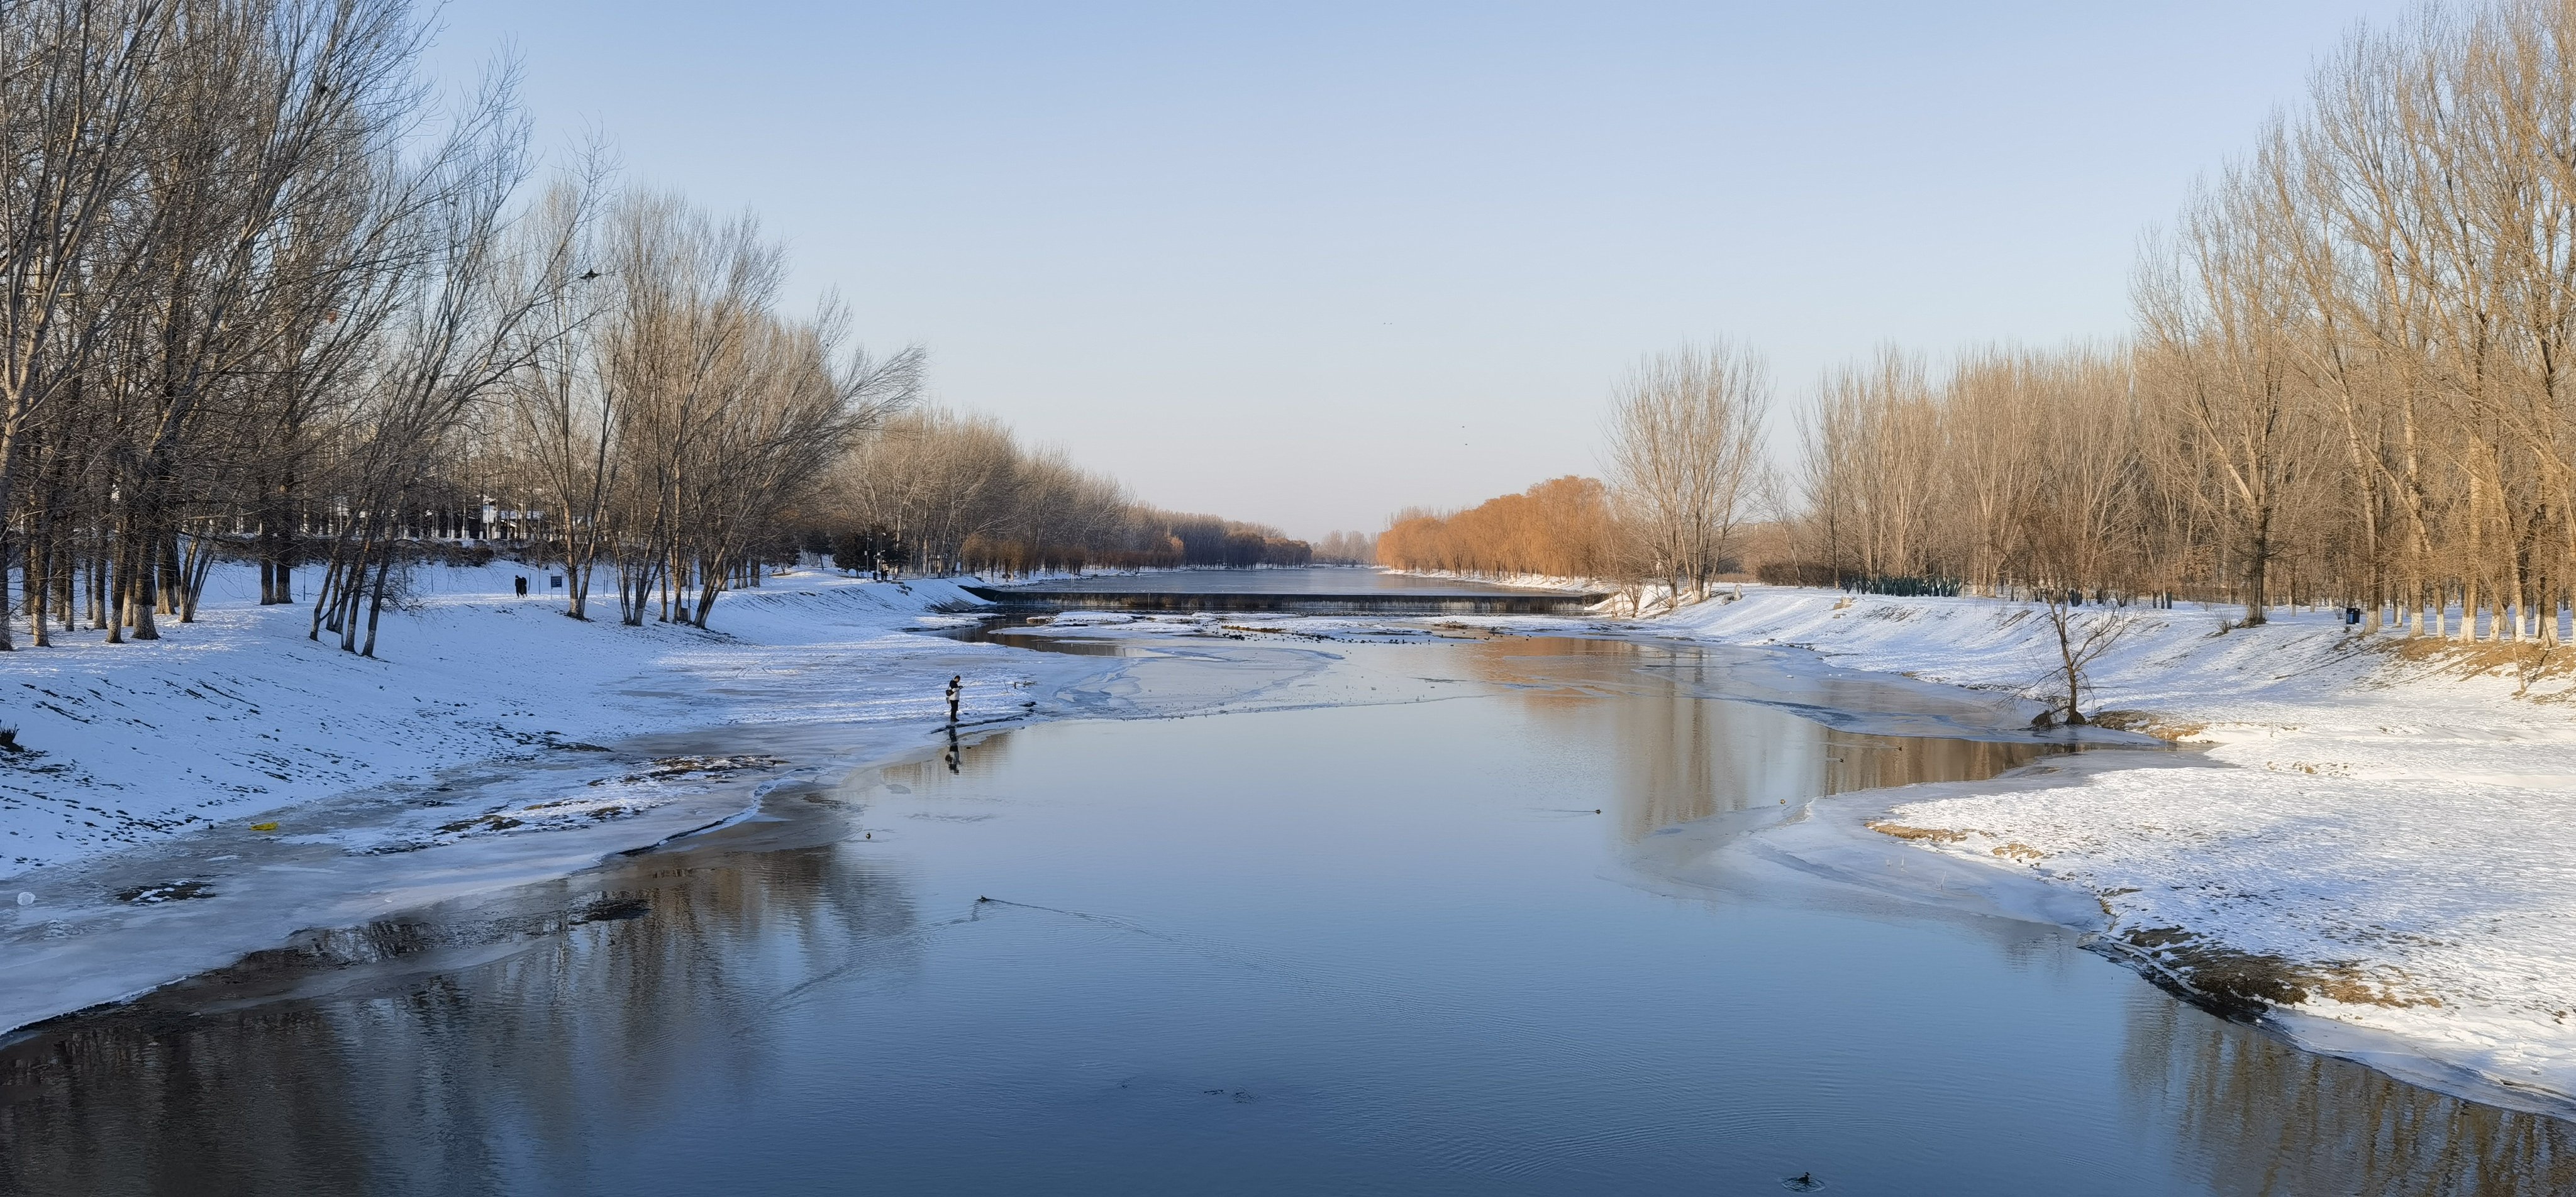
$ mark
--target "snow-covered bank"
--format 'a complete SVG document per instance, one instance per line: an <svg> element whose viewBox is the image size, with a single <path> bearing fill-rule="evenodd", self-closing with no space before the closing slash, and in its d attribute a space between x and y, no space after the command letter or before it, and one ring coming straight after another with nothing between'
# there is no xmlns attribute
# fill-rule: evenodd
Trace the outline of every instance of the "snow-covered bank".
<svg viewBox="0 0 2576 1197"><path fill-rule="evenodd" d="M1694 652L1703 694L1769 703L1825 721L1857 713L1862 731L2017 739L2037 704L2005 698L2050 674L2055 638L2030 607L1978 600L1862 597L1765 587L1638 624L1512 616L1439 619L1078 613L1026 618L1021 630L1093 651L1040 654L907 633L972 598L942 583L874 584L809 573L725 596L713 632L568 621L545 595L513 597L509 568L424 572L417 610L389 618L374 662L304 640L306 613L227 595L158 644L103 646L90 637L0 658L25 753L0 759L0 904L24 889L36 903L0 906L0 1028L205 968L313 927L345 927L459 892L574 872L601 856L759 809L803 808L790 787L867 759L932 750L941 682L964 672L970 720L1051 714L1122 716L1417 701L1486 692L1492 680L1415 666L1321 668L1345 639L1433 643L1490 628L1811 648L1835 665L1984 688L1982 696L1927 684L1881 711L1833 698L1833 674L1801 650ZM1766 850L1876 854L1942 869L1935 901L1978 892L2015 913L2071 924L2211 994L2279 1007L2281 1026L2308 1042L2465 1092L2442 1070L2525 1091L2547 1109L2576 1111L2576 940L2559 929L2576 904L2567 678L2524 678L2500 652L2459 659L2352 636L2325 614L2286 614L2265 629L2226 629L2227 611L2125 611L2136 627L2097 668L2093 703L2211 746L2140 769L2108 752L1995 783L1878 792L1825 801L1841 829L1829 844L1766 840Z"/></svg>
<svg viewBox="0 0 2576 1197"><path fill-rule="evenodd" d="M676 625L619 626L612 618L582 623L565 617L541 570L505 564L419 570L413 610L387 613L373 660L306 639L310 612L302 606L258 607L249 569L218 571L197 623L162 622L163 639L109 646L87 630L59 637L57 647L0 654L0 689L24 752L0 755L0 877L363 788L423 778L444 767L501 757L545 758L650 731L738 722L930 718L940 710L941 663L921 659L924 647L966 648L902 634L904 628L958 620L934 612L979 604L949 581L874 583L804 572L723 597L706 632ZM1014 674L988 671L969 678L969 709L1018 708ZM536 592L516 597L513 576L532 576Z"/></svg>
<svg viewBox="0 0 2576 1197"><path fill-rule="evenodd" d="M2125 721L2205 745L2208 758L2234 768L2060 770L2061 784L1953 790L1894 805L1878 828L1919 848L2033 876L2093 897L2108 917L2105 948L2175 974L2221 1001L2273 1007L2277 1024L2303 1042L2436 1082L2453 1069L2560 1111L2576 1110L2576 858L2576 730L2567 675L2531 676L2529 651L2500 646L2428 651L2392 636L2356 637L2329 613L2280 612L2267 627L2228 629L2231 609L2092 611L2135 622L2093 672L2093 708L2133 713ZM1660 631L1718 643L1804 645L1840 664L1971 686L2016 689L2045 684L2055 638L2030 605L1971 599L1911 599L1749 586L1742 601L1707 603L1650 623ZM2420 1053L2432 1066L2410 1069L2404 1053Z"/></svg>
<svg viewBox="0 0 2576 1197"><path fill-rule="evenodd" d="M280 945L335 939L390 912L578 872L606 858L770 813L770 805L865 762L939 751L947 677L962 673L967 749L981 731L1044 716L1044 701L1101 672L1101 663L910 632L975 622L947 612L981 604L949 582L868 583L817 572L781 577L721 600L711 630L570 620L543 590L543 571L508 566L420 571L414 610L387 616L374 661L306 640L303 608L259 606L229 577L193 625L166 625L162 641L109 646L79 635L57 648L0 655L0 673L24 750L0 762L0 1031L95 1003L119 1000ZM518 574L536 579L537 594L513 594Z"/></svg>

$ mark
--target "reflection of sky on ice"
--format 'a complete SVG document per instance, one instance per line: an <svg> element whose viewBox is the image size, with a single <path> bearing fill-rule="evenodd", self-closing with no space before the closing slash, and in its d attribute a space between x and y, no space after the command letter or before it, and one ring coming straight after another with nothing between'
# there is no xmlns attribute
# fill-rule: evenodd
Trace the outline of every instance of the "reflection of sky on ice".
<svg viewBox="0 0 2576 1197"><path fill-rule="evenodd" d="M1903 741L1813 722L1766 703L1710 702L1670 650L1510 639L1376 646L1254 632L1241 642L1162 629L1113 633L1140 656L1071 658L1093 673L1043 686L1042 708L1112 715L964 736L955 774L936 756L773 789L759 819L559 881L458 900L382 924L368 941L405 952L389 965L281 969L215 979L0 1049L0 1112L0 1189L247 1187L450 1192L795 1190L1375 1192L1767 1191L1804 1170L1853 1192L2557 1192L2571 1182L2569 1127L2418 1091L2183 1007L2045 925L1934 912L1736 854L1708 884L1641 872L1672 844L1680 868L1716 868L1749 827L1825 828L1806 800L1862 786L1984 776L2039 751L2027 736ZM1780 695L1831 687L1860 708L1970 723L1983 697L1844 678L1805 682L1785 655L1724 668L1781 668ZM784 734L726 745L803 761L817 748Z"/></svg>

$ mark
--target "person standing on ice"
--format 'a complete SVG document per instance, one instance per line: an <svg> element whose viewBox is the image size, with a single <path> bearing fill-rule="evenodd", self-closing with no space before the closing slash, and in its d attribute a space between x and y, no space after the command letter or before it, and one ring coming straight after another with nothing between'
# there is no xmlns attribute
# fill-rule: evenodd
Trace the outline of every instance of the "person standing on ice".
<svg viewBox="0 0 2576 1197"><path fill-rule="evenodd" d="M958 721L962 687L962 675L953 676L946 687L945 696L948 708L948 720L952 725Z"/></svg>

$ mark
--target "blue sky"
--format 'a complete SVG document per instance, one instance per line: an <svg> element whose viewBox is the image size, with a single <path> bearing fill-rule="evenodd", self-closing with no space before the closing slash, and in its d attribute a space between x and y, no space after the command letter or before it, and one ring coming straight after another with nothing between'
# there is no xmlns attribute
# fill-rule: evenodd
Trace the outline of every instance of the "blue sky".
<svg viewBox="0 0 2576 1197"><path fill-rule="evenodd" d="M871 343L926 342L941 402L994 413L1163 505L1276 523L1299 535L1377 526L1398 506L1460 506L1561 473L1595 473L1606 389L1639 354L1720 335L1762 348L1778 379L1780 444L1821 371L1888 341L1937 353L1975 342L2118 336L2128 325L2128 272L2142 231L2173 213L2195 177L2245 146L2269 111L2298 100L2309 64L2359 19L2387 20L2401 5L2320 0L2227 4L672 4L450 0L434 68L458 80L505 50L524 64L526 104L552 147L595 129L616 143L632 182L679 189L717 210L753 209L793 250L797 304L837 287Z"/></svg>

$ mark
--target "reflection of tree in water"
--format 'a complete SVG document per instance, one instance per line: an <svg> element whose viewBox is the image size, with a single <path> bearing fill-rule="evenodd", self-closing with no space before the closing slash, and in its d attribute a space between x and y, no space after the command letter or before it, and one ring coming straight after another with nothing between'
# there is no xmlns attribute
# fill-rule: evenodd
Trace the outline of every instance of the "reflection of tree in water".
<svg viewBox="0 0 2576 1197"><path fill-rule="evenodd" d="M831 969L848 976L903 975L917 966L917 916L902 881L857 853L826 846L777 852L650 855L619 869L522 892L508 915L397 929L378 937L465 952L539 928L534 943L499 960L426 976L355 973L358 987L337 995L197 1012L239 990L206 984L48 1030L0 1051L0 1191L157 1193L579 1190L591 1155L614 1145L622 1123L670 1124L734 1084L755 1085L776 1065L780 1009L800 982ZM302 970L324 984L344 976L306 961ZM585 903L598 891L650 905ZM563 911L608 913L565 929Z"/></svg>
<svg viewBox="0 0 2576 1197"><path fill-rule="evenodd" d="M1616 791L1623 834L1633 840L1668 826L1728 811L1853 791L1924 782L1984 779L2029 762L2048 750L2036 744L1852 734L1774 707L1709 697L1729 693L1729 676L1743 666L1731 658L1713 664L1698 649L1571 638L1536 637L1481 646L1470 654L1484 680L1514 687L1533 711L1549 721L1585 723L1578 734L1615 743L1619 774ZM1866 709L1871 701L1861 682L1834 682L1843 699ZM1615 693L1619 701L1593 701Z"/></svg>
<svg viewBox="0 0 2576 1197"><path fill-rule="evenodd" d="M164 1013L113 1014L0 1051L0 1191L15 1193L227 1193L260 1187L359 1190L375 1184L373 1161L350 1150L369 1135L368 1114L348 1099L353 1069L337 1029L308 1010L269 1009L233 1016L220 1028Z"/></svg>
<svg viewBox="0 0 2576 1197"><path fill-rule="evenodd" d="M2394 1080L2353 1063L2316 1055L2170 1002L2134 1002L2122 1069L2140 1122L2171 1122L2178 1146L2192 1154L2185 1171L2205 1177L2211 1192L2237 1197L2295 1197L2323 1193L2451 1194L2460 1197L2518 1197L2576 1192L2576 1125L2451 1098Z"/></svg>
<svg viewBox="0 0 2576 1197"><path fill-rule="evenodd" d="M2330 1193L2416 1193L2487 1197L2576 1193L2576 1125L2444 1097L2347 1062L2315 1055L2167 1000L2133 1001L2124 1065L2135 1122L2171 1126L2190 1159L2184 1168L2216 1193L2249 1197L2294 1197ZM1693 649L1536 637L1472 653L1487 681L1524 686L1523 701L1545 721L1576 724L1574 735L1615 744L1623 829L1631 839L1676 822L1802 797L1927 781L1974 780L2028 763L2046 751L2040 745L1847 734L1775 709L1696 696L1724 692L1726 669L1698 667ZM1998 941L2017 968L2063 968L2079 959L2054 932L2003 928ZM1864 710L1873 699L1849 683L1837 701Z"/></svg>

